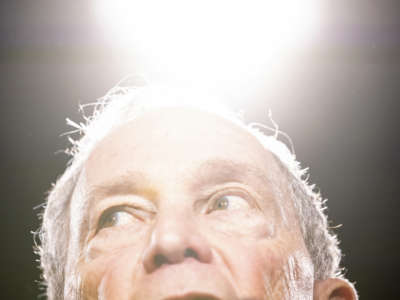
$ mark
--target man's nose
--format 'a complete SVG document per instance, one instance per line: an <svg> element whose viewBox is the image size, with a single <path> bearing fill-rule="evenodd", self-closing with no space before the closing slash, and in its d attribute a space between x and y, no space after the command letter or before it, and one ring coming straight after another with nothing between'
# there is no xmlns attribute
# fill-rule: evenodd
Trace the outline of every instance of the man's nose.
<svg viewBox="0 0 400 300"><path fill-rule="evenodd" d="M150 242L145 250L143 258L143 263L146 271L149 273L153 272L162 266L168 264L179 264L190 258L194 259L201 263L210 263L212 259L212 252L205 238L200 234L199 227L193 220L187 216L166 216L158 219L153 230Z"/></svg>

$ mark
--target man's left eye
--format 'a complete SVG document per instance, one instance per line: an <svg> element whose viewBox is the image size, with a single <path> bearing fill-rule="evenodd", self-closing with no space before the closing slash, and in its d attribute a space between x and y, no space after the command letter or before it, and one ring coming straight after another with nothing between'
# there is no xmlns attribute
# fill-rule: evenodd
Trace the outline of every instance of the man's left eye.
<svg viewBox="0 0 400 300"><path fill-rule="evenodd" d="M246 201L243 197L236 195L226 195L219 197L212 201L210 208L207 210L210 212L218 210L236 210L249 208L250 206L247 200Z"/></svg>

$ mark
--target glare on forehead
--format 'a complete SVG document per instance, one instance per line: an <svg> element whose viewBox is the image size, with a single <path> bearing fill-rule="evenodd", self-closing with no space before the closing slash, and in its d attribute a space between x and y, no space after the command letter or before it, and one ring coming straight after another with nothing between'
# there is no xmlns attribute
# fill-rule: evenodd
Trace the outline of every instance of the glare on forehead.
<svg viewBox="0 0 400 300"><path fill-rule="evenodd" d="M87 164L89 173L95 178L100 169L107 169L106 173L101 175L109 175L114 172L120 172L129 168L140 168L144 171L148 171L144 166L161 168L162 165L173 165L177 167L193 166L194 162L204 161L216 158L258 166L264 166L266 174L272 174L277 168L276 161L270 152L265 150L255 137L250 134L244 129L233 123L218 116L188 108L162 108L144 114L132 121L115 129L96 147ZM99 161L106 161L110 163L121 163L117 169L110 169ZM126 159L122 164L121 159ZM152 161L147 160L151 157Z"/></svg>

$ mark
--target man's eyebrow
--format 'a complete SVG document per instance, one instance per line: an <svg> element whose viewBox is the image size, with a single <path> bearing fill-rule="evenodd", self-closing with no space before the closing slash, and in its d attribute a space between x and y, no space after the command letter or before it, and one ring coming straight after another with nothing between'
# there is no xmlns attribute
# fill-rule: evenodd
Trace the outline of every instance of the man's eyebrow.
<svg viewBox="0 0 400 300"><path fill-rule="evenodd" d="M99 184L95 185L89 190L88 195L89 205L93 205L97 201L105 198L112 195L117 195L134 194L145 195L149 197L154 198L156 191L150 183L150 181L143 172L133 172L131 171L110 180L105 181Z"/></svg>
<svg viewBox="0 0 400 300"><path fill-rule="evenodd" d="M194 172L190 172L187 177L182 180L189 180L191 190L196 191L207 186L226 183L232 181L248 183L256 180L256 184L268 185L271 184L271 179L265 170L258 166L247 162L241 162L219 158L207 160L195 168ZM120 195L133 194L142 195L149 199L156 199L157 195L157 190L145 173L137 171L130 171L109 180L100 183L90 188L87 195L90 207L96 202L107 197L114 195Z"/></svg>
<svg viewBox="0 0 400 300"><path fill-rule="evenodd" d="M210 159L201 164L197 169L195 173L196 177L193 181L194 183L192 187L195 189L205 185L223 183L229 181L247 182L250 179L256 179L260 183L270 184L271 180L266 171L262 168L254 164L224 159Z"/></svg>

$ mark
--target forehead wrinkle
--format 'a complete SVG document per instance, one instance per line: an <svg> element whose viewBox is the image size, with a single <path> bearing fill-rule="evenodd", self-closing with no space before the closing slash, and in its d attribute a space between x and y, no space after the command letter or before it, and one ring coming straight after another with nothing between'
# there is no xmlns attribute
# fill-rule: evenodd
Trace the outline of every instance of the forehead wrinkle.
<svg viewBox="0 0 400 300"><path fill-rule="evenodd" d="M245 183L249 183L249 179L256 179L259 183L267 185L272 183L267 173L259 167L249 163L225 159L215 158L217 159L209 159L199 165L193 175L191 187L192 190L197 190L207 185L224 183L230 181L236 181Z"/></svg>
<svg viewBox="0 0 400 300"><path fill-rule="evenodd" d="M120 195L133 194L140 195L144 196L149 199L155 199L157 196L157 190L154 185L145 173L140 171L128 171L123 174L104 181L98 184L93 185L89 190L88 197L89 206L94 205L94 203L112 195Z"/></svg>

